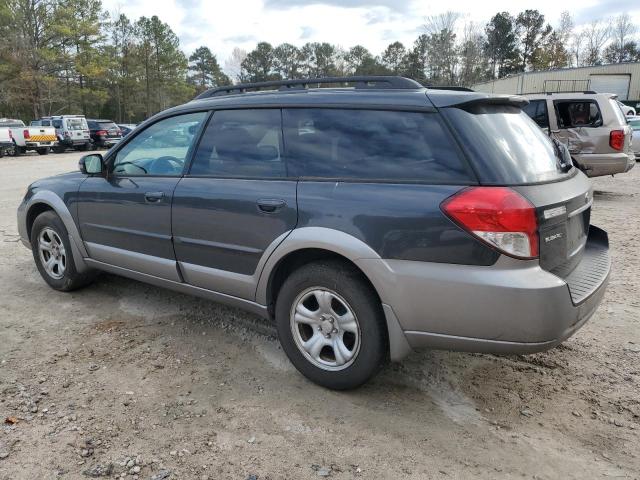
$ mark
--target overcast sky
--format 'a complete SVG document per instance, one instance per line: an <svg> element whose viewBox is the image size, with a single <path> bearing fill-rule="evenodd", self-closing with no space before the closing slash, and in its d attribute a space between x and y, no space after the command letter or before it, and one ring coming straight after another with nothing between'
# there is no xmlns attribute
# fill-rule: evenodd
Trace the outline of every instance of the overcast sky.
<svg viewBox="0 0 640 480"><path fill-rule="evenodd" d="M143 15L149 16L156 15L171 26L180 39L182 47L188 54L201 45L206 45L216 54L222 65L235 46L251 51L258 41L267 41L274 45L285 42L301 45L308 41L327 41L346 48L360 43L377 55L391 42L399 40L409 47L421 32L426 17L452 9L461 13L464 19L484 24L495 12L506 11L515 14L526 8L538 8L553 26L557 25L561 10L570 10L577 24L626 12L632 16L636 24L640 27L640 0L565 0L561 1L537 0L532 6L509 0L488 1L470 0L459 0L455 2L414 0L169 0L103 0L104 6L111 12L122 12L134 20Z"/></svg>

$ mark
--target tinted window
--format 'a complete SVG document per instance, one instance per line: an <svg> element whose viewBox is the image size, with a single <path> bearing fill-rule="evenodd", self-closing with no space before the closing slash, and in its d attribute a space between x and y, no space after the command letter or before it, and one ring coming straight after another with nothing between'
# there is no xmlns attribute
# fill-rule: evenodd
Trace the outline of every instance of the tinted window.
<svg viewBox="0 0 640 480"><path fill-rule="evenodd" d="M193 144L199 126L206 116L206 112L198 112L166 118L151 125L142 130L117 152L113 168L114 173L120 175L150 175L173 176L181 174L190 148Z"/></svg>
<svg viewBox="0 0 640 480"><path fill-rule="evenodd" d="M556 152L550 139L520 108L508 106L494 106L478 105L469 109L449 108L441 110L451 121L460 136L465 148L470 153L470 157L482 182L493 184L525 184L559 179L567 175L563 170Z"/></svg>
<svg viewBox="0 0 640 480"><path fill-rule="evenodd" d="M58 129L61 129L63 125L61 120L53 120L53 126ZM43 121L43 125L45 124ZM47 124L48 126L48 123Z"/></svg>
<svg viewBox="0 0 640 480"><path fill-rule="evenodd" d="M545 100L532 100L528 105L523 108L523 111L530 117L542 128L549 128L548 120L547 109Z"/></svg>
<svg viewBox="0 0 640 480"><path fill-rule="evenodd" d="M96 122L97 128L105 130L109 130L118 129L118 128L114 122Z"/></svg>
<svg viewBox="0 0 640 480"><path fill-rule="evenodd" d="M286 177L286 169L282 155L281 115L280 110L273 109L247 110L216 111L204 133L199 145L190 171L190 175L205 175L231 177Z"/></svg>
<svg viewBox="0 0 640 480"><path fill-rule="evenodd" d="M284 109L284 128L289 170L293 176L340 178L448 182L469 182L470 178L450 138L437 115L432 113L326 109Z"/></svg>
<svg viewBox="0 0 640 480"><path fill-rule="evenodd" d="M559 128L592 127L597 127L602 125L602 117L597 102L590 100L569 100L567 101L555 101L554 104L556 109Z"/></svg>

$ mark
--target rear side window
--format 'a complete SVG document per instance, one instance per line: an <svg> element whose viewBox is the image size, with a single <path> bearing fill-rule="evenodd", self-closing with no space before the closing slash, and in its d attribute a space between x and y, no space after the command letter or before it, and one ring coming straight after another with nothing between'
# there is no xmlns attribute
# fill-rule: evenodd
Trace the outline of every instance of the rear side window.
<svg viewBox="0 0 640 480"><path fill-rule="evenodd" d="M450 136L443 126L437 114L429 113L314 108L310 109L287 109L283 110L285 146L290 176L305 177L400 181L415 181L445 183L469 183L471 178Z"/></svg>
<svg viewBox="0 0 640 480"><path fill-rule="evenodd" d="M558 100L553 102L556 110L558 123L558 128L594 127L598 127L602 125L602 116L597 102L593 100Z"/></svg>
<svg viewBox="0 0 640 480"><path fill-rule="evenodd" d="M530 117L542 128L548 128L549 126L547 111L546 100L532 100L528 105L523 108L523 111Z"/></svg>
<svg viewBox="0 0 640 480"><path fill-rule="evenodd" d="M61 129L63 127L62 122L61 120L53 120L53 126L58 129ZM43 125L45 124L43 121ZM48 123L47 124L48 126Z"/></svg>
<svg viewBox="0 0 640 480"><path fill-rule="evenodd" d="M247 109L240 110L216 111L204 132L193 161L190 174L198 176L213 176L243 178L251 178L286 177L286 170L282 154L282 142L281 113L279 109Z"/></svg>
<svg viewBox="0 0 640 480"><path fill-rule="evenodd" d="M502 105L476 105L466 109L458 108L445 108L440 110L450 121L458 133L481 182L486 184L503 185L514 185L559 180L573 174L573 170L562 167L559 156L562 154L555 149L550 138L518 107Z"/></svg>

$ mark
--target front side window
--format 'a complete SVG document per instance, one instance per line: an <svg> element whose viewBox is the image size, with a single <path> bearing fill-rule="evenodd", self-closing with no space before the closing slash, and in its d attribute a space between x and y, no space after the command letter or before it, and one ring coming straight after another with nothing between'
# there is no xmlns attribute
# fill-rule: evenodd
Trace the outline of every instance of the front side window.
<svg viewBox="0 0 640 480"><path fill-rule="evenodd" d="M602 126L602 118L600 110L597 103L593 100L560 100L554 102L557 114L559 128L597 127Z"/></svg>
<svg viewBox="0 0 640 480"><path fill-rule="evenodd" d="M468 183L471 179L450 136L436 113L311 108L307 109L285 109L283 114L286 152L290 174L295 176L395 181L412 181L446 183Z"/></svg>
<svg viewBox="0 0 640 480"><path fill-rule="evenodd" d="M547 111L546 102L545 100L532 100L528 105L523 108L523 110L530 117L542 128L547 128L549 127Z"/></svg>
<svg viewBox="0 0 640 480"><path fill-rule="evenodd" d="M113 165L113 173L121 176L138 175L173 176L181 174L189 151L192 146L200 125L206 116L206 112L183 114L161 120L149 126L143 130L117 152Z"/></svg>
<svg viewBox="0 0 640 480"><path fill-rule="evenodd" d="M282 153L281 114L279 109L243 109L241 110L230 110L216 111L202 136L191 167L190 175L199 176L213 176L243 178L255 178L286 177L286 170Z"/></svg>

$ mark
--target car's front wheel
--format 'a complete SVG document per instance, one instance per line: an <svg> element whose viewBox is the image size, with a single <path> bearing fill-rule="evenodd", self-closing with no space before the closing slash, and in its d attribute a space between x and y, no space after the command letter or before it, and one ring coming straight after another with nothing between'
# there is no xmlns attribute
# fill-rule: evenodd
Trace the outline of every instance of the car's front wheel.
<svg viewBox="0 0 640 480"><path fill-rule="evenodd" d="M359 387L377 373L387 358L387 333L380 301L371 287L355 267L340 261L322 261L308 264L296 270L286 279L279 292L276 304L276 317L278 333L283 349L293 364L301 373L314 382L328 388L341 390Z"/></svg>
<svg viewBox="0 0 640 480"><path fill-rule="evenodd" d="M68 234L63 222L55 212L51 211L42 212L35 220L31 230L31 243L33 256L37 267L42 277L50 287L62 291L71 291L86 285L94 279L94 271L78 273L73 259L73 255Z"/></svg>

